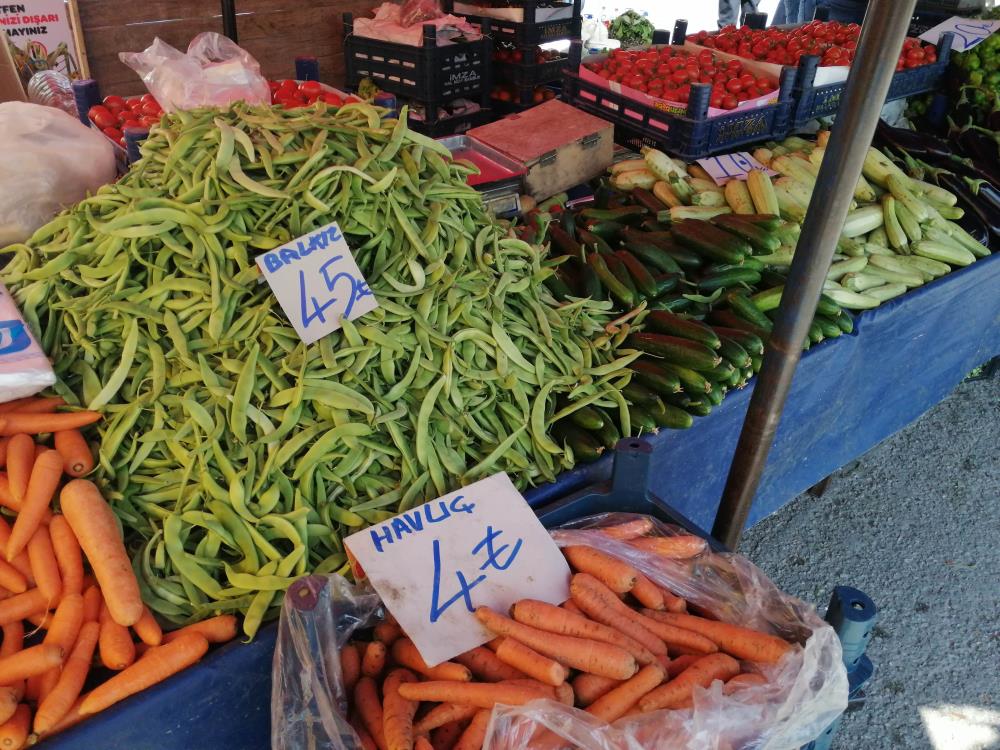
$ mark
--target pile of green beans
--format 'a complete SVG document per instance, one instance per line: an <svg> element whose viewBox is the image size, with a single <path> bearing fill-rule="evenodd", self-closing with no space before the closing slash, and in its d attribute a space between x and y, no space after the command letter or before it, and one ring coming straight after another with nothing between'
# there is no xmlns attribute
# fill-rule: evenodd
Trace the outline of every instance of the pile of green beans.
<svg viewBox="0 0 1000 750"><path fill-rule="evenodd" d="M277 611L283 590L301 573L345 570L342 536L497 471L508 471L521 486L548 480L574 464L571 451L551 439L547 429L557 419L589 403L617 409L628 435L628 408L620 393L637 352L618 350L628 330L610 321L609 303L586 300L557 304L542 283L552 273L543 250L512 237L487 211L465 178L473 166L453 159L441 146L367 104L293 111L237 105L228 110L179 112L165 117L142 147L142 159L119 181L63 212L13 252L3 277L57 370L57 392L71 404L102 410L96 479L124 526L146 603L169 622L185 623L226 611L243 611L248 636ZM254 256L335 220L339 223L380 307L309 347L300 342L254 264Z"/></svg>

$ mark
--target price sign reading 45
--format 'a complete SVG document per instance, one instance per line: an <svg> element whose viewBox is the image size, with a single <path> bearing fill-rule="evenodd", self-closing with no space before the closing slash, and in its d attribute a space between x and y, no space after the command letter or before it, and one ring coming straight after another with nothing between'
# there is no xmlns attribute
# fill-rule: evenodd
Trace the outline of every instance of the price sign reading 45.
<svg viewBox="0 0 1000 750"><path fill-rule="evenodd" d="M506 474L501 472L348 537L344 542L351 556L412 640L427 664L436 665L494 638L473 615L477 606L487 606L504 613L519 599L532 598L558 605L568 598L569 569L560 551Z"/></svg>
<svg viewBox="0 0 1000 750"><path fill-rule="evenodd" d="M955 16L942 23L930 29L919 37L922 40L934 44L938 44L943 33L950 32L954 34L953 49L958 52L962 52L972 49L995 32L1000 29L1000 20L988 20L964 18Z"/></svg>
<svg viewBox="0 0 1000 750"><path fill-rule="evenodd" d="M749 172L753 170L761 170L772 176L778 174L763 165L746 152L738 152L736 153L700 159L696 162L707 171L717 185L723 185L732 180L746 180Z"/></svg>
<svg viewBox="0 0 1000 750"><path fill-rule="evenodd" d="M291 242L257 257L257 263L294 328L304 343L310 344L340 328L342 318L353 320L375 309L379 305L368 286L337 224L331 223Z"/></svg>

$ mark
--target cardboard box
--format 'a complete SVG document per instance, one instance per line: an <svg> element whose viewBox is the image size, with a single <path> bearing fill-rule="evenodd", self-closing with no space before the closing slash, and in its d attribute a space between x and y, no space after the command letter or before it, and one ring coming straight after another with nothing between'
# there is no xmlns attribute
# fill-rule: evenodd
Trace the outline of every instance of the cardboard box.
<svg viewBox="0 0 1000 750"><path fill-rule="evenodd" d="M7 43L7 35L0 30L0 102L13 101L26 101L26 95Z"/></svg>

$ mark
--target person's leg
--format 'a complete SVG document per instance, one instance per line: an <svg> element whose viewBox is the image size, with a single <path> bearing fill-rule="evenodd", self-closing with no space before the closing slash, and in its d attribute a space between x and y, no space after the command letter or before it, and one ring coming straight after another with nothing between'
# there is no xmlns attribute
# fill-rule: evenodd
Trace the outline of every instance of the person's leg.
<svg viewBox="0 0 1000 750"><path fill-rule="evenodd" d="M730 24L736 24L739 22L740 8L740 0L719 0L719 11L718 24L720 28Z"/></svg>

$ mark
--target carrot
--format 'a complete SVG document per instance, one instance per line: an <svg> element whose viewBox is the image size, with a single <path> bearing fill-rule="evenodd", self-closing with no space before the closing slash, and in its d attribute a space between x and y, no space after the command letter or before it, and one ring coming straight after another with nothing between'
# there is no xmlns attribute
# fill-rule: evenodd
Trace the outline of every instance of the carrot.
<svg viewBox="0 0 1000 750"><path fill-rule="evenodd" d="M28 403L34 400L34 397L29 396L0 403L0 414L10 413L23 404Z"/></svg>
<svg viewBox="0 0 1000 750"><path fill-rule="evenodd" d="M0 436L10 436L20 433L35 435L45 433L75 429L91 424L101 419L101 415L97 412L87 411L49 414L17 413L0 414Z"/></svg>
<svg viewBox="0 0 1000 750"><path fill-rule="evenodd" d="M651 518L647 517L641 517L634 520L598 529L599 532L613 539L620 540L628 540L648 534L653 530L653 523Z"/></svg>
<svg viewBox="0 0 1000 750"><path fill-rule="evenodd" d="M361 750L378 750L377 745L359 718L356 713L351 713L348 718L348 722L359 738Z"/></svg>
<svg viewBox="0 0 1000 750"><path fill-rule="evenodd" d="M690 707L693 703L693 692L696 686L707 687L717 680L726 681L740 672L739 663L729 655L721 653L715 653L702 657L671 681L649 692L639 700L639 706L643 712L665 708L672 709Z"/></svg>
<svg viewBox="0 0 1000 750"><path fill-rule="evenodd" d="M609 588L616 593L622 594L630 591L635 584L639 574L631 565L591 547L581 546L571 546L561 549L572 567L579 572L588 573L602 581Z"/></svg>
<svg viewBox="0 0 1000 750"><path fill-rule="evenodd" d="M8 624L4 624L2 628L3 636L2 642L0 642L0 658L7 657L23 649L24 628L20 618L17 620Z"/></svg>
<svg viewBox="0 0 1000 750"><path fill-rule="evenodd" d="M629 679L637 670L636 660L629 652L615 645L599 641L547 632L513 621L486 607L478 607L475 616L490 630L500 635L514 638L538 652L572 668L617 679Z"/></svg>
<svg viewBox="0 0 1000 750"><path fill-rule="evenodd" d="M52 618L53 612L46 609L45 611L26 616L24 619L36 628L40 630L48 628Z"/></svg>
<svg viewBox="0 0 1000 750"><path fill-rule="evenodd" d="M645 537L633 539L628 542L633 547L664 557L672 559L685 559L697 556L707 549L707 541L694 535L678 535L667 537Z"/></svg>
<svg viewBox="0 0 1000 750"><path fill-rule="evenodd" d="M34 586L34 580L29 560L26 552L23 551L9 563L25 577L29 585ZM6 556L6 548L11 532L10 527L4 519L0 516L0 555Z"/></svg>
<svg viewBox="0 0 1000 750"><path fill-rule="evenodd" d="M69 482L63 489L60 495L61 508L77 538L95 574L111 616L120 625L128 627L136 623L144 613L138 585L116 523L114 513L95 485L87 480L76 479Z"/></svg>
<svg viewBox="0 0 1000 750"><path fill-rule="evenodd" d="M39 443L34 446L34 460L38 460L37 459L41 454L41 453L50 449L44 445Z"/></svg>
<svg viewBox="0 0 1000 750"><path fill-rule="evenodd" d="M647 616L660 622L700 634L716 643L719 649L740 659L768 663L777 662L792 649L792 645L778 637L739 626L685 614L647 611Z"/></svg>
<svg viewBox="0 0 1000 750"><path fill-rule="evenodd" d="M433 708L414 725L414 731L418 734L426 733L450 723L471 719L479 709L475 706L453 703L441 703Z"/></svg>
<svg viewBox="0 0 1000 750"><path fill-rule="evenodd" d="M101 608L103 604L103 599L99 587L92 585L83 592L84 614L84 622L98 622Z"/></svg>
<svg viewBox="0 0 1000 750"><path fill-rule="evenodd" d="M434 750L452 750L463 732L467 722L456 721L445 725L433 731L431 737L432 745Z"/></svg>
<svg viewBox="0 0 1000 750"><path fill-rule="evenodd" d="M469 682L472 678L470 670L464 666L453 662L445 662L433 667L429 666L422 657L410 638L401 638L392 643L392 655L396 663L433 680L460 681Z"/></svg>
<svg viewBox="0 0 1000 750"><path fill-rule="evenodd" d="M169 643L191 632L201 634L210 643L214 644L226 642L235 638L237 630L237 621L235 615L219 615L163 634L163 644Z"/></svg>
<svg viewBox="0 0 1000 750"><path fill-rule="evenodd" d="M26 547L45 516L62 476L62 459L55 450L46 450L34 463L19 513L12 528L10 536L6 543L5 558L9 563Z"/></svg>
<svg viewBox="0 0 1000 750"><path fill-rule="evenodd" d="M587 673L582 673L573 679L572 685L577 703L583 706L587 706L623 682Z"/></svg>
<svg viewBox="0 0 1000 750"><path fill-rule="evenodd" d="M78 594L64 596L57 608L42 643L59 646L65 654L69 654L73 648L83 623L83 603L82 596ZM44 693L43 684L46 677L50 680L50 687L55 684L55 680L58 676L58 669L49 671L54 675L47 674L29 678L26 695L33 700L38 700Z"/></svg>
<svg viewBox="0 0 1000 750"><path fill-rule="evenodd" d="M28 684L30 685L32 680L37 681L37 696L35 699L36 705L42 702L54 688L58 681L61 671L58 667L49 670L41 675L29 679ZM27 687L25 694L27 698Z"/></svg>
<svg viewBox="0 0 1000 750"><path fill-rule="evenodd" d="M585 573L573 575L570 588L573 599L589 617L630 637L637 641L654 654L658 655L666 653L666 647L663 642L642 625L638 615L620 600L613 592L597 579Z"/></svg>
<svg viewBox="0 0 1000 750"><path fill-rule="evenodd" d="M686 600L661 586L660 590L664 601L665 609L671 612L684 613L688 610Z"/></svg>
<svg viewBox="0 0 1000 750"><path fill-rule="evenodd" d="M482 647L477 647L455 657L454 661L468 668L471 673L479 680L487 682L496 682L504 680L523 678L524 674L499 660L492 650Z"/></svg>
<svg viewBox="0 0 1000 750"><path fill-rule="evenodd" d="M5 468L6 464L7 454L8 447L10 439L9 437L0 437L0 468Z"/></svg>
<svg viewBox="0 0 1000 750"><path fill-rule="evenodd" d="M17 652L11 655L0 658L0 684L7 684L42 673L51 668L60 666L64 655L63 649L56 645L43 643Z"/></svg>
<svg viewBox="0 0 1000 750"><path fill-rule="evenodd" d="M557 661L542 655L513 638L505 638L497 650L496 655L500 660L542 683L556 687L563 684L569 675L569 670Z"/></svg>
<svg viewBox="0 0 1000 750"><path fill-rule="evenodd" d="M0 725L12 717L16 710L21 698L20 691L13 686L2 686L0 689Z"/></svg>
<svg viewBox="0 0 1000 750"><path fill-rule="evenodd" d="M353 643L348 643L340 650L340 661L344 688L347 695L352 695L356 684L361 674L361 660L357 649Z"/></svg>
<svg viewBox="0 0 1000 750"><path fill-rule="evenodd" d="M574 613L547 603L535 600L520 600L511 608L511 614L514 619L526 625L550 632L602 641L621 647L630 653L641 664L650 664L656 662L656 655L637 641L608 626L594 621L581 614Z"/></svg>
<svg viewBox="0 0 1000 750"><path fill-rule="evenodd" d="M592 703L585 711L608 723L612 723L618 720L644 696L663 682L665 675L664 668L657 664L645 666L632 678L616 687Z"/></svg>
<svg viewBox="0 0 1000 750"><path fill-rule="evenodd" d="M39 525L27 544L27 550L29 562L38 587L43 593L51 606L57 602L63 593L62 583L48 528L43 525Z"/></svg>
<svg viewBox="0 0 1000 750"><path fill-rule="evenodd" d="M671 660L667 666L667 671L668 677L672 679L681 673L690 666L701 658L701 655L688 654L679 656Z"/></svg>
<svg viewBox="0 0 1000 750"><path fill-rule="evenodd" d="M66 730L79 723L86 717L80 713L80 708L84 700L88 694L85 694L76 700L63 718L61 719L42 736L45 737L53 735Z"/></svg>
<svg viewBox="0 0 1000 750"><path fill-rule="evenodd" d="M20 413L49 414L55 412L58 407L65 405L65 400L61 397L56 396L54 397L33 397L18 404L12 408L6 413Z"/></svg>
<svg viewBox="0 0 1000 750"><path fill-rule="evenodd" d="M0 560L0 586L12 593L24 593L27 589L27 581L24 575L12 565L1 559Z"/></svg>
<svg viewBox="0 0 1000 750"><path fill-rule="evenodd" d="M54 435L54 447L64 459L64 470L67 475L77 478L81 477L88 473L94 468L95 462L89 446L79 429L57 431Z"/></svg>
<svg viewBox="0 0 1000 750"><path fill-rule="evenodd" d="M365 676L375 678L381 675L385 667L387 656L387 650L385 644L377 641L373 641L365 645L361 661L361 673Z"/></svg>
<svg viewBox="0 0 1000 750"><path fill-rule="evenodd" d="M405 668L391 670L383 685L383 727L385 739L388 750L412 750L414 741L413 719L419 703L400 697L398 690L401 684L416 682L417 676Z"/></svg>
<svg viewBox="0 0 1000 750"><path fill-rule="evenodd" d="M31 713L27 704L20 704L10 718L0 726L0 750L18 750L25 746L30 731Z"/></svg>
<svg viewBox="0 0 1000 750"><path fill-rule="evenodd" d="M402 684L399 688L400 695L409 700L458 703L490 709L497 703L509 705L522 705L536 699L552 695L531 686L506 683L471 683L452 681L426 681L428 682Z"/></svg>
<svg viewBox="0 0 1000 750"><path fill-rule="evenodd" d="M111 616L105 603L102 607L99 619L100 626L99 641L99 651L101 662L109 669L117 671L122 670L134 663L136 655L135 646L128 628L117 623Z"/></svg>
<svg viewBox="0 0 1000 750"><path fill-rule="evenodd" d="M373 630L375 640L382 642L387 646L391 646L393 642L404 635L402 629L392 615L387 613L386 619L376 625Z"/></svg>
<svg viewBox="0 0 1000 750"><path fill-rule="evenodd" d="M583 611L575 604L571 598L561 605L561 608L567 611L583 615Z"/></svg>
<svg viewBox="0 0 1000 750"><path fill-rule="evenodd" d="M698 633L661 622L650 615L659 611L646 609L639 616L641 624L665 642L671 650L677 649L685 653L703 654L717 652L719 648L714 641Z"/></svg>
<svg viewBox="0 0 1000 750"><path fill-rule="evenodd" d="M80 712L85 715L95 713L149 687L162 681L197 662L207 652L209 644L205 637L197 633L187 633L171 643L150 650L141 660L94 688L86 698L80 708Z"/></svg>
<svg viewBox="0 0 1000 750"><path fill-rule="evenodd" d="M742 673L728 680L723 687L723 694L728 696L746 687L750 687L760 685L767 684L767 679L762 675L758 673Z"/></svg>
<svg viewBox="0 0 1000 750"><path fill-rule="evenodd" d="M68 522L62 514L55 514L51 519L48 530L62 583L62 589L65 594L83 594L83 570L82 553L79 543Z"/></svg>
<svg viewBox="0 0 1000 750"><path fill-rule="evenodd" d="M90 669L94 652L98 639L100 627L97 622L87 622L82 626L78 637L54 687L40 703L34 719L34 731L42 735L56 725L69 711L79 696Z"/></svg>
<svg viewBox="0 0 1000 750"><path fill-rule="evenodd" d="M34 460L35 443L31 437L25 434L11 435L7 450L7 478L10 495L16 503L22 503L26 492Z"/></svg>
<svg viewBox="0 0 1000 750"><path fill-rule="evenodd" d="M655 610L662 610L666 608L665 600L661 589L641 573L638 573L635 583L629 593L643 606Z"/></svg>
<svg viewBox="0 0 1000 750"><path fill-rule="evenodd" d="M484 709L477 712L468 726L460 737L452 750L481 750L486 738L486 734L490 719L491 714L491 710Z"/></svg>
<svg viewBox="0 0 1000 750"><path fill-rule="evenodd" d="M144 606L143 615L133 626L133 630L143 643L149 646L157 646L161 645L163 637L163 633L159 624L155 619L149 608Z"/></svg>
<svg viewBox="0 0 1000 750"><path fill-rule="evenodd" d="M25 592L0 601L0 625L7 625L25 619L30 616L47 611L48 602L45 596L38 588L32 588Z"/></svg>
<svg viewBox="0 0 1000 750"><path fill-rule="evenodd" d="M364 726L368 731L379 750L388 750L384 733L383 716L383 708L378 696L376 683L371 677L362 676L356 684L354 694L354 706Z"/></svg>
<svg viewBox="0 0 1000 750"><path fill-rule="evenodd" d="M424 736L417 736L414 743L414 750L435 750L429 739Z"/></svg>

